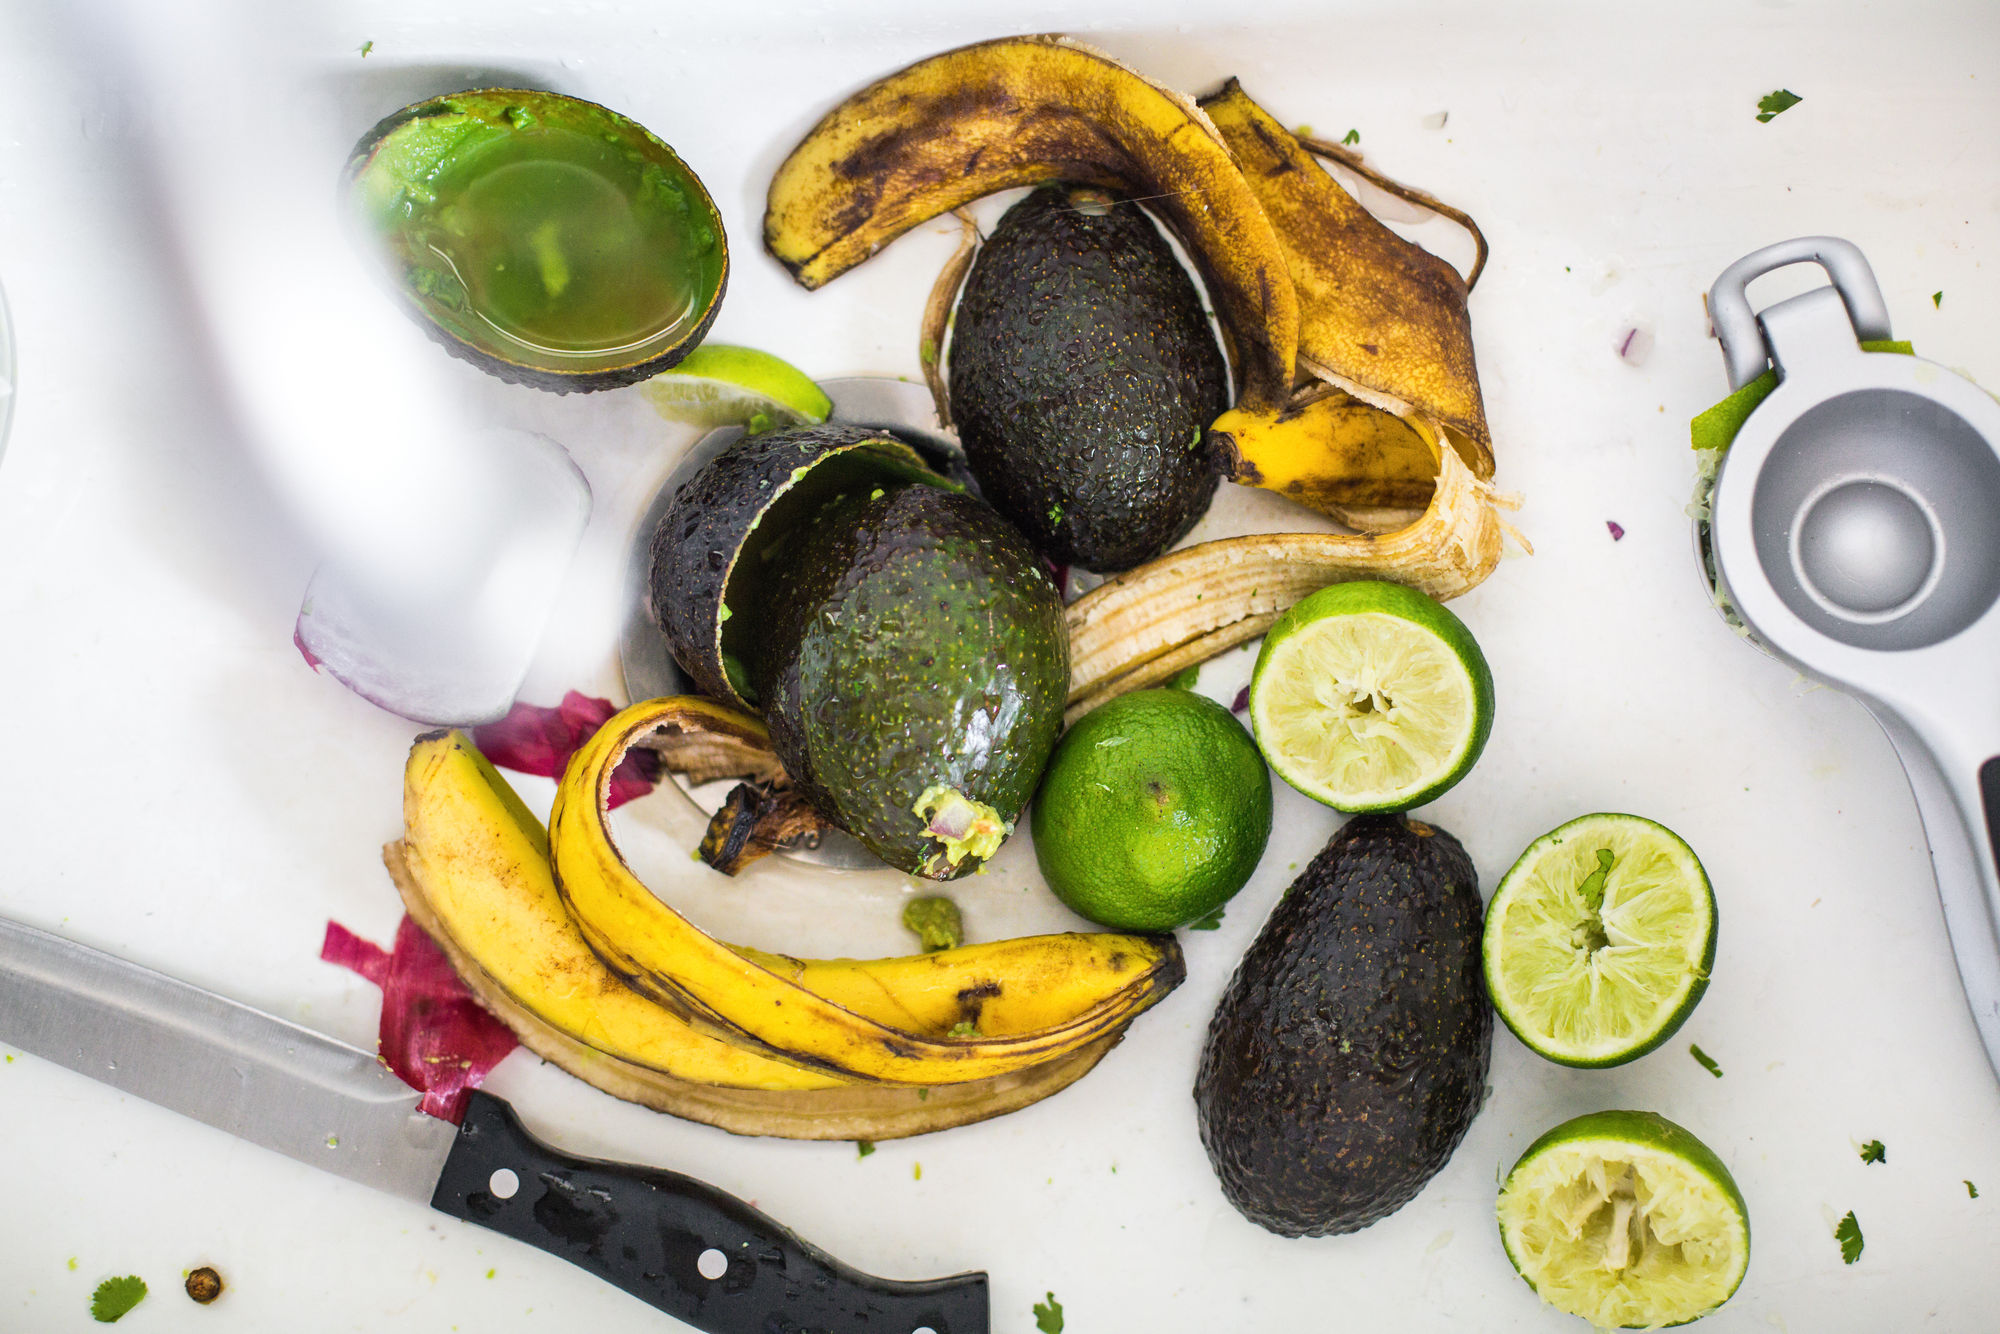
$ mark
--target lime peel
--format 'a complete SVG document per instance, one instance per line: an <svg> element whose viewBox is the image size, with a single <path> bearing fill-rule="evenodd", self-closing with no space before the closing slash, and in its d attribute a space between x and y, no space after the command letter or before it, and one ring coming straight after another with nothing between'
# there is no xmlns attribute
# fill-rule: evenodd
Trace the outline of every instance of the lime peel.
<svg viewBox="0 0 2000 1334"><path fill-rule="evenodd" d="M1497 1214L1504 1248L1515 1268L1545 1301L1600 1328L1655 1328L1699 1318L1727 1300L1742 1280L1749 1259L1750 1231L1743 1198L1721 1160L1688 1131L1651 1112L1605 1111L1573 1119L1538 1139L1513 1167L1500 1193Z"/></svg>
<svg viewBox="0 0 2000 1334"><path fill-rule="evenodd" d="M1489 907L1482 941L1487 989L1501 1018L1523 1043L1547 1059L1572 1067L1620 1065L1658 1047L1682 1026L1705 990L1716 949L1717 915L1713 892L1699 860L1683 840L1653 821L1632 815L1605 813L1582 816L1537 839L1500 881Z"/></svg>
<svg viewBox="0 0 2000 1334"><path fill-rule="evenodd" d="M703 343L673 367L640 385L641 393L663 418L703 426L743 425L754 435L774 428L823 423L832 413L831 399L804 372L772 354L745 347Z"/></svg>
<svg viewBox="0 0 2000 1334"><path fill-rule="evenodd" d="M1377 581L1349 581L1314 592L1285 613L1267 635L1251 680L1248 712L1260 750L1278 775L1302 793L1343 812L1400 811L1436 799L1469 771L1490 733L1493 704L1492 676L1470 632L1445 608L1417 591Z"/></svg>

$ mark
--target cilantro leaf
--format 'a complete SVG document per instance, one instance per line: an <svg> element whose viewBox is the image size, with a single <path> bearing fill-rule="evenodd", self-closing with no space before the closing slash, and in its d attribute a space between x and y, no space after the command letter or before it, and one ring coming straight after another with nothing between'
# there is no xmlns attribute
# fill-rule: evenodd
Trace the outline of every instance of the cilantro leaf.
<svg viewBox="0 0 2000 1334"><path fill-rule="evenodd" d="M1723 1077L1723 1072L1718 1063L1697 1045L1691 1044L1689 1050L1694 1059L1717 1078Z"/></svg>
<svg viewBox="0 0 2000 1334"><path fill-rule="evenodd" d="M1187 929L1192 930L1210 931L1219 929L1224 916L1224 911L1223 907L1218 907L1209 913L1187 924Z"/></svg>
<svg viewBox="0 0 2000 1334"><path fill-rule="evenodd" d="M1357 145L1360 141L1360 137L1358 129L1350 129L1340 142L1344 145Z"/></svg>
<svg viewBox="0 0 2000 1334"><path fill-rule="evenodd" d="M1592 872L1579 886L1579 892L1589 909L1594 913L1602 908L1608 874L1615 864L1615 855L1608 849L1600 849L1595 853L1599 868Z"/></svg>
<svg viewBox="0 0 2000 1334"><path fill-rule="evenodd" d="M1758 103L1759 113L1756 118L1759 123L1767 123L1779 114L1802 101L1801 97L1786 89L1779 89L1762 97Z"/></svg>
<svg viewBox="0 0 2000 1334"><path fill-rule="evenodd" d="M1886 1163L1886 1155L1884 1144L1878 1139L1870 1141L1859 1148L1859 1156L1864 1164Z"/></svg>
<svg viewBox="0 0 2000 1334"><path fill-rule="evenodd" d="M1850 1210L1836 1227L1834 1235L1839 1244L1844 1263L1851 1265L1857 1261L1864 1249L1864 1239L1854 1212Z"/></svg>
<svg viewBox="0 0 2000 1334"><path fill-rule="evenodd" d="M115 1322L128 1313L147 1296L147 1285L140 1277L129 1275L105 1280L95 1290L91 1304L91 1313L94 1320L104 1323Z"/></svg>
<svg viewBox="0 0 2000 1334"><path fill-rule="evenodd" d="M1193 690L1196 686L1199 674L1199 663L1185 668L1167 683L1170 688L1186 690Z"/></svg>
<svg viewBox="0 0 2000 1334"><path fill-rule="evenodd" d="M1934 308L1941 308L1942 290L1933 293L1933 300Z"/></svg>
<svg viewBox="0 0 2000 1334"><path fill-rule="evenodd" d="M876 1151L876 1146L874 1142L865 1139L855 1141L858 1159L868 1157Z"/></svg>
<svg viewBox="0 0 2000 1334"><path fill-rule="evenodd" d="M1975 1185L1969 1180L1964 1180L1963 1183L1967 1190L1969 1199L1978 1199L1979 1193Z"/></svg>
<svg viewBox="0 0 2000 1334"><path fill-rule="evenodd" d="M1035 1303L1032 1308L1037 1330L1044 1334L1062 1334L1064 1327L1064 1319L1062 1306L1055 1298L1053 1292L1048 1292L1046 1303Z"/></svg>

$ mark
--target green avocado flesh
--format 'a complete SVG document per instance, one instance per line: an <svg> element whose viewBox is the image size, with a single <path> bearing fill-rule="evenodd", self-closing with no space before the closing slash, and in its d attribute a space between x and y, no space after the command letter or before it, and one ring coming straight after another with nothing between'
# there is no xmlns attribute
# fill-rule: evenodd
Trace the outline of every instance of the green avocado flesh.
<svg viewBox="0 0 2000 1334"><path fill-rule="evenodd" d="M550 94L490 91L440 99L408 112L358 162L353 175L365 215L382 242L408 301L441 331L477 353L558 373L592 372L655 361L662 353L691 346L717 300L726 268L721 228L705 191L667 147L631 121L589 103Z"/></svg>
<svg viewBox="0 0 2000 1334"><path fill-rule="evenodd" d="M1446 1164L1480 1106L1490 1053L1492 1014L1483 985L1480 955L1482 909L1472 862L1451 834L1397 815L1362 815L1350 820L1288 890L1241 961L1211 1022L1194 1089L1200 1134L1228 1200L1251 1221L1283 1236L1327 1235L1365 1228L1406 1204Z"/></svg>
<svg viewBox="0 0 2000 1334"><path fill-rule="evenodd" d="M1051 561L1106 573L1127 569L1162 552L1186 533L1208 508L1219 478L1204 447L1205 429L1227 406L1226 366L1195 284L1137 203L1060 185L1040 188L1009 209L977 254L956 313L949 350L950 402L969 463L985 497Z"/></svg>
<svg viewBox="0 0 2000 1334"><path fill-rule="evenodd" d="M757 680L775 751L807 800L889 864L912 874L946 880L975 870L992 854L1028 802L1060 731L1070 672L1062 602L1035 551L992 510L969 496L929 485L893 485L846 495L822 509L790 545L785 584L766 601L771 613Z"/></svg>

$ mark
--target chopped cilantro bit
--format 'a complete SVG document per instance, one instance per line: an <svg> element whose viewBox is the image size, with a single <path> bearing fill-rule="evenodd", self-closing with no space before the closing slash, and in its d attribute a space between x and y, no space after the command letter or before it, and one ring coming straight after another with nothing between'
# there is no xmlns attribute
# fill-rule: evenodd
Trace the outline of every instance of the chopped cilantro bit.
<svg viewBox="0 0 2000 1334"><path fill-rule="evenodd" d="M1599 868L1592 872L1579 886L1579 892L1589 910L1594 913L1602 909L1608 874L1615 864L1615 855L1608 849L1600 849L1595 853Z"/></svg>
<svg viewBox="0 0 2000 1334"><path fill-rule="evenodd" d="M920 1161L913 1164L913 1180L921 1180L922 1176L922 1167Z"/></svg>
<svg viewBox="0 0 2000 1334"><path fill-rule="evenodd" d="M1197 684L1199 673L1199 664L1186 667L1168 682L1170 688L1186 690L1193 690Z"/></svg>
<svg viewBox="0 0 2000 1334"><path fill-rule="evenodd" d="M1878 1138L1869 1142L1860 1147L1859 1154L1861 1161L1865 1164L1886 1163L1886 1154L1884 1146Z"/></svg>
<svg viewBox="0 0 2000 1334"><path fill-rule="evenodd" d="M1854 1212L1850 1210L1836 1227L1834 1235L1839 1244L1844 1263L1851 1265L1857 1261L1864 1249L1864 1239Z"/></svg>
<svg viewBox="0 0 2000 1334"><path fill-rule="evenodd" d="M1970 1180L1964 1180L1963 1183L1966 1188L1969 1198L1977 1199L1979 1195L1977 1188Z"/></svg>
<svg viewBox="0 0 2000 1334"><path fill-rule="evenodd" d="M1786 89L1779 89L1762 97L1758 103L1759 113L1756 118L1759 123L1767 123L1779 114L1802 101L1801 97Z"/></svg>
<svg viewBox="0 0 2000 1334"><path fill-rule="evenodd" d="M926 337L922 341L920 349L920 357L922 364L928 367L936 365L938 360L939 350L935 339Z"/></svg>
<svg viewBox="0 0 2000 1334"><path fill-rule="evenodd" d="M857 1159L863 1159L873 1154L876 1150L876 1144L872 1141L863 1139L855 1141L857 1152Z"/></svg>
<svg viewBox="0 0 2000 1334"><path fill-rule="evenodd" d="M910 900L905 906L901 918L903 925L918 936L925 954L955 948L963 943L963 928L960 910L952 899L942 896L926 896Z"/></svg>
<svg viewBox="0 0 2000 1334"><path fill-rule="evenodd" d="M485 1276L489 1280L495 1278L497 1270L494 1268L489 1268Z"/></svg>
<svg viewBox="0 0 2000 1334"><path fill-rule="evenodd" d="M1037 1330L1044 1334L1062 1334L1064 1327L1063 1307L1055 1298L1053 1292L1048 1292L1046 1302L1035 1303L1032 1308Z"/></svg>
<svg viewBox="0 0 2000 1334"><path fill-rule="evenodd" d="M970 1020L963 1020L950 1027L947 1036L957 1038L980 1037L981 1033L976 1021Z"/></svg>
<svg viewBox="0 0 2000 1334"><path fill-rule="evenodd" d="M1211 931L1220 928L1224 915L1223 907L1218 907L1209 913L1189 923L1186 929L1193 930Z"/></svg>
<svg viewBox="0 0 2000 1334"><path fill-rule="evenodd" d="M90 1309L93 1319L102 1323L115 1322L131 1311L147 1294L147 1286L141 1278L129 1275L105 1280L98 1286L93 1295Z"/></svg>
<svg viewBox="0 0 2000 1334"><path fill-rule="evenodd" d="M927 1087L920 1087L917 1091L917 1095L919 1102L923 1102L927 1101L931 1090Z"/></svg>
<svg viewBox="0 0 2000 1334"><path fill-rule="evenodd" d="M1340 142L1344 145L1357 145L1360 141L1360 137L1358 129L1350 129Z"/></svg>
<svg viewBox="0 0 2000 1334"><path fill-rule="evenodd" d="M1719 1078L1723 1077L1723 1072L1718 1063L1697 1045L1691 1044L1689 1050L1694 1059L1699 1063L1715 1077Z"/></svg>
<svg viewBox="0 0 2000 1334"><path fill-rule="evenodd" d="M1933 300L1934 308L1941 308L1942 290L1933 293Z"/></svg>
<svg viewBox="0 0 2000 1334"><path fill-rule="evenodd" d="M371 38L370 40L365 40L359 49L359 54L364 59L372 53L374 43Z"/></svg>
<svg viewBox="0 0 2000 1334"><path fill-rule="evenodd" d="M78 1262L76 1257L73 1256L68 1259L67 1264L68 1269L73 1272L77 1270L78 1266Z"/></svg>
<svg viewBox="0 0 2000 1334"><path fill-rule="evenodd" d="M1309 123L1302 123L1294 128L1293 133L1300 138L1309 138L1313 137L1313 126Z"/></svg>

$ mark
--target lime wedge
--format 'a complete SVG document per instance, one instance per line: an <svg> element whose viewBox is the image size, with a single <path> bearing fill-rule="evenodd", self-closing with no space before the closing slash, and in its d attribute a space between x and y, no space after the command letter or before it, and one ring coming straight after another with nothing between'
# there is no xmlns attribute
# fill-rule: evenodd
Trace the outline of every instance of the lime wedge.
<svg viewBox="0 0 2000 1334"><path fill-rule="evenodd" d="M827 395L805 373L774 355L750 348L704 343L667 371L645 382L639 389L656 410L667 419L709 428L743 424L751 435L786 426L817 424L826 420L832 409Z"/></svg>
<svg viewBox="0 0 2000 1334"><path fill-rule="evenodd" d="M1421 593L1393 584L1357 580L1320 589L1291 607L1267 634L1251 679L1249 713L1257 744L1272 768L1295 789L1342 812L1399 811L1433 800L1465 776L1485 744L1492 724L1493 686L1490 670L1469 631L1452 613Z"/></svg>
<svg viewBox="0 0 2000 1334"><path fill-rule="evenodd" d="M1699 860L1683 840L1654 821L1625 814L1593 814L1571 821L1536 840L1503 877L1488 908L1482 941L1486 986L1500 1017L1522 1042L1548 1060L1578 1068L1620 1065L1654 1049L1680 1027L1706 988L1716 949L1717 915L1711 886Z"/></svg>
<svg viewBox="0 0 2000 1334"><path fill-rule="evenodd" d="M1516 1270L1546 1302L1599 1328L1654 1328L1691 1321L1721 1306L1739 1286L1749 1262L1750 1232L1745 1203L1728 1169L1709 1148L1680 1126L1651 1112L1612 1110L1581 1116L1554 1128L1535 1142L1514 1166L1499 1194L1497 1213L1503 1247Z"/></svg>

